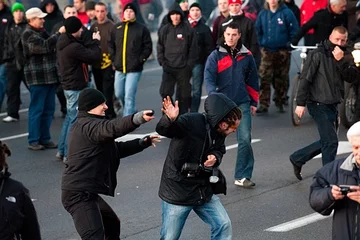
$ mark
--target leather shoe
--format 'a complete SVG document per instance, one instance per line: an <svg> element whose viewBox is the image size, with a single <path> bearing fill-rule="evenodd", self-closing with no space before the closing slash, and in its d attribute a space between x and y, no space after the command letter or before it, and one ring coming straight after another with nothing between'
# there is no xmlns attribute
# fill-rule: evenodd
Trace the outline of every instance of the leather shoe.
<svg viewBox="0 0 360 240"><path fill-rule="evenodd" d="M301 173L302 168L301 166L297 166L290 158L290 162L292 163L295 177L299 180L302 180L303 179Z"/></svg>

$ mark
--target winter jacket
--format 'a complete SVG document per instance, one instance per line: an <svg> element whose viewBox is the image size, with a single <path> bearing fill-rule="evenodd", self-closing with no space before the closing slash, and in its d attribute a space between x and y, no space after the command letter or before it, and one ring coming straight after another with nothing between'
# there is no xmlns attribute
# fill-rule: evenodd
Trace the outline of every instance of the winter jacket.
<svg viewBox="0 0 360 240"><path fill-rule="evenodd" d="M247 48L239 42L237 49L240 49L235 58L229 54L224 43L211 53L207 60L204 72L204 80L208 94L211 94L215 92L219 92L224 94L238 105L248 102L253 106L257 106L259 86L257 68L253 57Z"/></svg>
<svg viewBox="0 0 360 240"><path fill-rule="evenodd" d="M59 71L61 79L61 85L64 90L81 90L87 87L88 83L89 76L88 69L88 64L90 65L101 60L102 56L101 55L100 43L98 40L94 40L92 45L85 47L83 43L79 40L74 37L70 34L65 33L60 35L56 45L57 51L57 55Z"/></svg>
<svg viewBox="0 0 360 240"><path fill-rule="evenodd" d="M278 8L274 13L272 11L264 9L265 10L261 10L256 21L256 28L257 36L259 41L259 45L267 51L274 52L288 48L290 42L295 35L298 30L298 23L294 15L291 10L287 8L284 4L280 4Z"/></svg>
<svg viewBox="0 0 360 240"><path fill-rule="evenodd" d="M70 129L68 143L68 158L62 178L62 190L71 191L87 191L91 193L101 194L113 196L117 183L116 175L120 162L120 158L126 157L142 151L149 146L140 145L141 139L136 139L124 142L116 142L115 139L131 132L140 126L134 124L132 120L133 115L121 118L111 120L107 120L103 117L89 114L85 112L80 111L75 122Z"/></svg>
<svg viewBox="0 0 360 240"><path fill-rule="evenodd" d="M344 92L344 81L350 82L359 80L359 72L355 66L351 54L346 51L345 53L345 57L339 61L336 61L332 53L335 46L328 40L326 40L319 44L317 49L310 51L307 57L302 71L299 78L300 82L299 88L296 100L297 100L297 105L304 106L308 102L315 102L325 104L338 104L343 100Z"/></svg>
<svg viewBox="0 0 360 240"><path fill-rule="evenodd" d="M11 21L6 28L4 46L4 50L3 61L6 62L6 67L9 68L21 70L24 68L24 64L25 60L23 54L23 47L21 41L21 37L27 25L25 21L18 24L17 23L16 25L14 21Z"/></svg>
<svg viewBox="0 0 360 240"><path fill-rule="evenodd" d="M56 57L56 42L61 33L57 33L50 36L44 31L38 29L32 28L29 24L23 33L21 40L22 41L24 57L25 57L24 74L26 82L30 85L54 84L58 83L58 75Z"/></svg>
<svg viewBox="0 0 360 240"><path fill-rule="evenodd" d="M302 26L308 22L314 15L314 13L318 11L327 7L329 1L327 0L303 0L303 1L300 7L300 13L301 11L300 20L300 26ZM306 34L312 34L314 33L314 29L310 29Z"/></svg>
<svg viewBox="0 0 360 240"><path fill-rule="evenodd" d="M45 14L46 12L46 7L48 4L52 4L54 5L54 9L53 12L47 14L44 19L45 20L44 25L45 30L50 34L54 26L58 23L63 21L64 20L63 15L60 9L56 0L43 0L40 4L40 8Z"/></svg>
<svg viewBox="0 0 360 240"><path fill-rule="evenodd" d="M4 5L4 7L0 12L0 46L4 46L4 38L7 25L12 21L13 17L10 10L8 6ZM3 54L4 48L2 47L0 47L0 64L3 64L4 62L2 58L3 58Z"/></svg>
<svg viewBox="0 0 360 240"><path fill-rule="evenodd" d="M152 53L152 42L149 30L148 31L147 27L134 21L135 22L124 22L117 24L112 32L111 38L109 46L111 59L117 71L120 71L124 73L133 72L140 72L143 70L143 66L146 61Z"/></svg>
<svg viewBox="0 0 360 240"><path fill-rule="evenodd" d="M360 234L359 223L354 219L359 219L360 215L360 208L358 203L350 199L345 196L342 200L335 200L332 195L331 192L332 185L353 185L360 186L360 179L359 177L360 171L356 166L353 154L345 159L336 160L326 165L319 170L318 170L313 179L313 182L310 188L310 199L309 199L311 207L317 212L323 215L330 215L334 210L332 228L332 240L347 240L354 239Z"/></svg>
<svg viewBox="0 0 360 240"><path fill-rule="evenodd" d="M157 46L157 55L159 64L164 67L169 67L179 69L187 67L191 69L193 68L198 58L198 51L196 35L195 31L191 28L187 20L184 20L184 16L181 14L183 13L178 3L175 2L169 10L169 12L176 11L181 15L181 22L178 26L173 26L170 19L170 15L168 13L168 23L160 28L158 35L159 35Z"/></svg>
<svg viewBox="0 0 360 240"><path fill-rule="evenodd" d="M226 151L224 143L225 137L216 131L217 125L236 105L227 98L225 99L223 94L217 94L218 98L213 101L205 102L206 121L203 114L199 113L188 113L180 115L175 121L171 121L166 115L163 115L156 127L156 131L160 134L171 139L168 152L164 163L159 190L159 197L167 203L178 205L192 206L201 205L209 201L213 194L209 178L211 174L203 171L194 177L187 177L186 173L181 172L184 163L204 163L208 155L213 154L217 160L214 166L218 166L221 163L223 155ZM211 141L208 136L208 132L206 128L207 122L210 129ZM209 142L214 142L211 146Z"/></svg>
<svg viewBox="0 0 360 240"><path fill-rule="evenodd" d="M0 213L0 240L12 240L16 239L29 240L41 240L40 229L35 209L30 197L28 189L23 186L23 184L10 178L10 173L6 172L0 172L0 204L1 208Z"/></svg>
<svg viewBox="0 0 360 240"><path fill-rule="evenodd" d="M294 0L290 0L290 2L284 2L287 7L292 11L296 19L299 26L300 26L300 20L301 22L300 15L300 10L298 6L296 4Z"/></svg>
<svg viewBox="0 0 360 240"><path fill-rule="evenodd" d="M205 64L207 59L207 58L214 49L211 32L210 28L206 25L202 17L199 22L195 25L194 29L196 34L198 50L199 58L198 56L197 64Z"/></svg>
<svg viewBox="0 0 360 240"><path fill-rule="evenodd" d="M329 37L334 27L339 26L344 26L346 29L348 20L347 11L339 15L331 12L332 11L328 8L317 11L314 15L309 21L300 28L295 36L292 40L292 45L297 45L299 41L310 29L314 29L314 45L321 42Z"/></svg>
<svg viewBox="0 0 360 240"><path fill-rule="evenodd" d="M220 24L221 26L222 22L227 18L221 14L217 17L216 17L213 23L212 30L212 34L214 46L218 45L217 44L217 41L219 37L220 33L219 35L219 29L221 29Z"/></svg>

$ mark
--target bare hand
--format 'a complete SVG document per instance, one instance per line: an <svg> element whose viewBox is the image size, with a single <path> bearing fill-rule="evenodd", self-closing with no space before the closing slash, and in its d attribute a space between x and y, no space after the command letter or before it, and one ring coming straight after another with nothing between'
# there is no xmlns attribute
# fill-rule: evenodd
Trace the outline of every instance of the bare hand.
<svg viewBox="0 0 360 240"><path fill-rule="evenodd" d="M66 30L64 26L60 27L61 28L57 31L60 33L61 33L61 34L66 32Z"/></svg>
<svg viewBox="0 0 360 240"><path fill-rule="evenodd" d="M359 203L360 203L360 187L358 186L350 186L350 189L354 192L349 192L347 195L348 198Z"/></svg>
<svg viewBox="0 0 360 240"><path fill-rule="evenodd" d="M156 136L150 135L151 140L153 148L154 147L156 147L156 144L154 143L160 143L161 142L160 137L161 136ZM144 142L147 142L147 138L144 138Z"/></svg>
<svg viewBox="0 0 360 240"><path fill-rule="evenodd" d="M340 190L341 190L340 187L339 187L335 185L333 185L331 191L332 195L335 200L340 200L344 198L346 196L342 195L342 194Z"/></svg>
<svg viewBox="0 0 360 240"><path fill-rule="evenodd" d="M208 154L207 159L204 163L204 166L208 167L212 167L216 162L217 160L215 156L213 155L209 155Z"/></svg>
<svg viewBox="0 0 360 240"><path fill-rule="evenodd" d="M295 112L298 117L301 118L303 117L305 113L305 108L306 110L305 106L296 106Z"/></svg>
<svg viewBox="0 0 360 240"><path fill-rule="evenodd" d="M250 111L252 116L255 116L256 114L257 107L253 106L250 106Z"/></svg>
<svg viewBox="0 0 360 240"><path fill-rule="evenodd" d="M146 122L148 122L154 119L156 117L152 116L148 116L147 114L152 113L152 110L143 110L143 115L142 116Z"/></svg>
<svg viewBox="0 0 360 240"><path fill-rule="evenodd" d="M95 31L92 35L92 39L94 40L96 40L100 41L101 39L100 33L98 30L96 33Z"/></svg>
<svg viewBox="0 0 360 240"><path fill-rule="evenodd" d="M340 60L344 57L344 52L337 46L336 45L333 51L332 50L333 57L334 55L335 60L339 61Z"/></svg>
<svg viewBox="0 0 360 240"><path fill-rule="evenodd" d="M161 109L163 113L167 115L167 116L171 121L175 121L179 114L179 112L178 101L175 101L175 105L174 106L171 99L168 95L167 98L164 98L163 103L163 108Z"/></svg>

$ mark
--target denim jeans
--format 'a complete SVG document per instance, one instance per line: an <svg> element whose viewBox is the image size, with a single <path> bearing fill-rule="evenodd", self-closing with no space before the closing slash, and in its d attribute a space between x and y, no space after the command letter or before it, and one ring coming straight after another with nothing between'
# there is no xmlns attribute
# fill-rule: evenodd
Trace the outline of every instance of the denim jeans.
<svg viewBox="0 0 360 240"><path fill-rule="evenodd" d="M7 84L6 71L5 64L0 64L0 112L1 110L3 101L5 96Z"/></svg>
<svg viewBox="0 0 360 240"><path fill-rule="evenodd" d="M254 165L254 157L251 142L252 117L250 110L250 104L248 101L247 103L243 103L238 106L241 110L242 114L242 118L239 126L236 132L238 144L238 150L235 169L235 173L234 178L239 179L246 178L251 179Z"/></svg>
<svg viewBox="0 0 360 240"><path fill-rule="evenodd" d="M51 139L50 133L50 129L54 114L55 110L55 98L56 84L48 84L46 85L34 85L30 86L30 102L28 116L28 129L29 133L28 138L28 144L44 144L48 143Z"/></svg>
<svg viewBox="0 0 360 240"><path fill-rule="evenodd" d="M141 76L141 72L137 72L125 73L125 74L119 71L115 71L115 79L114 90L116 98L121 102L123 109L123 116L126 116L134 114L137 110L136 109L136 101L135 99L139 80Z"/></svg>
<svg viewBox="0 0 360 240"><path fill-rule="evenodd" d="M70 129L72 125L76 120L77 118L77 114L78 100L80 92L79 90L64 90L64 93L66 100L67 111L65 119L63 123L61 133L59 138L58 147L58 152L65 157L67 156L68 136Z"/></svg>
<svg viewBox="0 0 360 240"><path fill-rule="evenodd" d="M192 70L192 101L191 103L190 112L198 112L201 100L202 88L203 81L204 77L204 64L196 64Z"/></svg>
<svg viewBox="0 0 360 240"><path fill-rule="evenodd" d="M211 240L232 240L232 227L230 219L218 196L213 195L210 201L200 206L187 206L175 205L162 201L162 215L161 240L175 240L179 239L183 228L189 213L193 210L203 221L211 226Z"/></svg>
<svg viewBox="0 0 360 240"><path fill-rule="evenodd" d="M338 115L337 104L328 105L317 103L308 103L307 106L310 115L312 116L316 123L320 137L320 140L313 143L291 154L290 158L296 165L301 166L303 165L317 155L322 153L322 164L324 165L335 160L337 152L338 144L338 138L337 134L338 124Z"/></svg>

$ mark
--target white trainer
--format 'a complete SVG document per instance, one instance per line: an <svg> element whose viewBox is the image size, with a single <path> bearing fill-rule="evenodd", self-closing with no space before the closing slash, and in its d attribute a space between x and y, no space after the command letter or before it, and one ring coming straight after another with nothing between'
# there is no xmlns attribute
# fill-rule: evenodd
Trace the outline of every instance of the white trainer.
<svg viewBox="0 0 360 240"><path fill-rule="evenodd" d="M8 116L2 119L4 120L1 121L9 123L10 122L17 122L19 119L11 117L12 116Z"/></svg>

